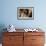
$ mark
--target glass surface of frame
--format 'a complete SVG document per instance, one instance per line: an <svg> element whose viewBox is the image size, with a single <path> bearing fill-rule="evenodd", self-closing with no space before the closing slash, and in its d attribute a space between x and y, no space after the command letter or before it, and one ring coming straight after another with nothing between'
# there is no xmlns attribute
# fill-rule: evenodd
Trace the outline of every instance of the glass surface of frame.
<svg viewBox="0 0 46 46"><path fill-rule="evenodd" d="M34 7L18 7L17 10L17 19L22 20L30 20L28 19L33 20L34 18Z"/></svg>

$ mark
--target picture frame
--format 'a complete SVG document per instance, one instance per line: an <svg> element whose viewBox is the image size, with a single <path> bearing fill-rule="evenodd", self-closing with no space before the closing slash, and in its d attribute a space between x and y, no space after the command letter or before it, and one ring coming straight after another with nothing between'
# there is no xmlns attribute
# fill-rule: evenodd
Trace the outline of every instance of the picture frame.
<svg viewBox="0 0 46 46"><path fill-rule="evenodd" d="M34 7L18 7L17 10L17 19L20 20L34 20Z"/></svg>

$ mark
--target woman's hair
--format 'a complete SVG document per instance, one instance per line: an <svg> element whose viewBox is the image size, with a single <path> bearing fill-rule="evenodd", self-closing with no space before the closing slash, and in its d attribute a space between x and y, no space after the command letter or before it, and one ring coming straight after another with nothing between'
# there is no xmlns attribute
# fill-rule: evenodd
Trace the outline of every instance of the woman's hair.
<svg viewBox="0 0 46 46"><path fill-rule="evenodd" d="M29 10L28 9L24 9L24 12L27 16L29 12Z"/></svg>

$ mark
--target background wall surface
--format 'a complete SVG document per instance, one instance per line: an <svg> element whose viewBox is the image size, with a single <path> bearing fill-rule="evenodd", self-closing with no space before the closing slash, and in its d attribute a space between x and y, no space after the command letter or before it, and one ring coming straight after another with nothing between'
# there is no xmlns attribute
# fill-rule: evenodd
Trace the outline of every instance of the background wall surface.
<svg viewBox="0 0 46 46"><path fill-rule="evenodd" d="M17 28L24 28L35 27L39 27L39 26L45 30L43 31L46 31L45 27L46 29L46 0L0 0L0 25L5 26L10 25L8 24L12 24ZM17 7L34 7L34 20L18 20L17 17Z"/></svg>
<svg viewBox="0 0 46 46"><path fill-rule="evenodd" d="M6 27L10 24L12 24L16 27L14 28L30 28L28 27L32 28L30 27L36 28L37 27L42 28L46 33L46 0L0 0L0 30L1 32L2 28ZM34 7L34 20L18 20L17 17L17 7Z"/></svg>

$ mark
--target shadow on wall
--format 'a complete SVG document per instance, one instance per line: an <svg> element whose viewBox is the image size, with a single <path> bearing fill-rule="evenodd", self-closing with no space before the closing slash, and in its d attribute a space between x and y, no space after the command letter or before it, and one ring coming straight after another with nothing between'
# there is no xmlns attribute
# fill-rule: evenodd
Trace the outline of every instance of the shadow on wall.
<svg viewBox="0 0 46 46"><path fill-rule="evenodd" d="M4 28L7 28L5 26L4 24L0 24L0 43L2 43L2 38L3 34L1 33L6 32L6 29L4 31Z"/></svg>

